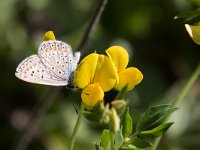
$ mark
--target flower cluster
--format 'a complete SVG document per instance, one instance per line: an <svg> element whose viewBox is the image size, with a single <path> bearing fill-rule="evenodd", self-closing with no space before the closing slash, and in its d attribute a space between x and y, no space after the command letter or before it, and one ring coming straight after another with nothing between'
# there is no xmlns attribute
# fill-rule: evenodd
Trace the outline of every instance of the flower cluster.
<svg viewBox="0 0 200 150"><path fill-rule="evenodd" d="M74 74L74 85L79 88L82 89L81 97L86 107L89 109L96 105L98 102L103 101L104 96L104 92L106 92L112 89L120 90L124 87L127 86L129 90L133 89L135 85L139 84L142 81L143 77L142 73L136 68L135 67L131 67L127 68L129 57L128 52L123 47L117 46L113 46L109 48L106 51L107 56L102 54L93 53L85 57L80 63Z"/></svg>

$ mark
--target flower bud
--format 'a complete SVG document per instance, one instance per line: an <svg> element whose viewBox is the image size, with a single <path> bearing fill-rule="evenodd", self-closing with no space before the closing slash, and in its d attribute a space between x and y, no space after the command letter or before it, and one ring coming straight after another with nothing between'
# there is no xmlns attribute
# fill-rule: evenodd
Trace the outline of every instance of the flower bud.
<svg viewBox="0 0 200 150"><path fill-rule="evenodd" d="M123 100L115 100L111 102L112 106L113 107L114 107L117 112L117 113L120 117L121 113L122 115L123 113L124 112L127 105L127 102Z"/></svg>
<svg viewBox="0 0 200 150"><path fill-rule="evenodd" d="M120 119L114 107L112 107L110 111L110 120L111 118L109 126L110 128L113 132L118 132L116 131L120 130Z"/></svg>

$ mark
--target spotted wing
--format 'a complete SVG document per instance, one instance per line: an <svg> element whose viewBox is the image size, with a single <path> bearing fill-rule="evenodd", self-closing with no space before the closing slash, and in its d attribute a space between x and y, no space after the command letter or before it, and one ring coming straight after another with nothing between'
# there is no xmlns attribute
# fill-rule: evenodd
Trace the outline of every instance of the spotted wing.
<svg viewBox="0 0 200 150"><path fill-rule="evenodd" d="M55 74L50 70L46 67L44 65L41 61L38 55L31 55L22 61L18 66L15 73L16 77L17 77L22 80L33 83L48 85L57 86L64 86L68 84L68 81L61 78Z"/></svg>
<svg viewBox="0 0 200 150"><path fill-rule="evenodd" d="M42 42L38 50L38 54L41 59L41 60L45 66L55 74L61 78L67 80L69 80L70 76L74 70L73 65L72 67L73 59L73 55L71 47L67 44L63 42L54 40L49 40L51 41L46 41ZM76 63L77 65L77 62Z"/></svg>

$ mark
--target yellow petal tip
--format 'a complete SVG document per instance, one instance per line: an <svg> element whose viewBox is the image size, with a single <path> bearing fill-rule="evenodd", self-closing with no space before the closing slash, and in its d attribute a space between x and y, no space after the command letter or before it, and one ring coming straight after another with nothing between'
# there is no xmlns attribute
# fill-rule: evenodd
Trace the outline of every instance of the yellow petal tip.
<svg viewBox="0 0 200 150"><path fill-rule="evenodd" d="M117 72L119 72L123 70L127 67L129 59L129 57L128 53L126 49L120 46L112 46L106 50L106 52L108 56L111 60L116 69Z"/></svg>
<svg viewBox="0 0 200 150"><path fill-rule="evenodd" d="M192 29L191 29L190 25L186 24L185 23L185 27L190 36L193 37Z"/></svg>
<svg viewBox="0 0 200 150"><path fill-rule="evenodd" d="M87 109L90 109L98 103L98 102L103 101L104 93L102 89L98 83L96 83L88 85L85 89L83 89L81 96L82 99Z"/></svg>
<svg viewBox="0 0 200 150"><path fill-rule="evenodd" d="M55 36L53 32L54 31L48 31L44 34L43 41L54 40L55 40Z"/></svg>
<svg viewBox="0 0 200 150"><path fill-rule="evenodd" d="M193 25L185 24L185 27L189 35L192 39L193 41L199 45L200 45L200 25Z"/></svg>
<svg viewBox="0 0 200 150"><path fill-rule="evenodd" d="M127 85L128 85L128 90L131 90L138 84L143 80L143 75L137 68L133 67L130 67L122 71L118 74L119 76L119 84L115 85L115 89L120 90Z"/></svg>

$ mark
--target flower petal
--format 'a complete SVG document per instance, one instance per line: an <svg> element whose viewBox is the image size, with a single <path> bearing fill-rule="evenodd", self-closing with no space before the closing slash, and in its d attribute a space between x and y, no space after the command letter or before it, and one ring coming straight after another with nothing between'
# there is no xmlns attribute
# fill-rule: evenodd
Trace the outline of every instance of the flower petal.
<svg viewBox="0 0 200 150"><path fill-rule="evenodd" d="M125 86L128 85L128 90L130 90L134 88L134 86L138 84L142 81L143 77L142 73L136 68L134 67L130 67L122 71L118 74L119 76L119 84L115 85L115 89L120 90Z"/></svg>
<svg viewBox="0 0 200 150"><path fill-rule="evenodd" d="M116 68L117 72L119 72L123 70L127 67L129 59L129 56L127 51L123 47L117 46L113 46L109 48L106 51L106 52L108 56L112 61L112 62Z"/></svg>
<svg viewBox="0 0 200 150"><path fill-rule="evenodd" d="M104 92L111 90L115 85L117 82L118 84L118 77L117 73L114 69L111 61L107 56L103 55L99 55L97 63L96 70L94 77L93 83L98 82L101 87L102 88Z"/></svg>
<svg viewBox="0 0 200 150"><path fill-rule="evenodd" d="M200 25L193 26L186 24L185 25L186 29L193 41L199 45L200 45Z"/></svg>
<svg viewBox="0 0 200 150"><path fill-rule="evenodd" d="M103 90L102 89L98 83L93 83L95 84L91 84L86 87L82 92L81 97L86 107L86 108L90 109L94 106L99 102L103 100L104 94Z"/></svg>
<svg viewBox="0 0 200 150"><path fill-rule="evenodd" d="M100 54L93 53L87 56L81 61L76 70L74 74L74 79L73 81L75 86L80 87L78 88L84 89L85 87L93 82L93 80L96 68L99 55Z"/></svg>
<svg viewBox="0 0 200 150"><path fill-rule="evenodd" d="M55 36L53 32L54 31L49 31L45 33L43 39L43 41L54 40L55 40Z"/></svg>

